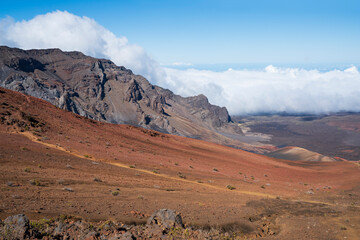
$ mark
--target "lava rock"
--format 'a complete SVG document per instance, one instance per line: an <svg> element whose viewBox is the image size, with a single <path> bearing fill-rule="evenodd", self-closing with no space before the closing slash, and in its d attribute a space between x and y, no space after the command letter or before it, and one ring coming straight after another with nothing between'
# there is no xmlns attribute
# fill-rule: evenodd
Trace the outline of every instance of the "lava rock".
<svg viewBox="0 0 360 240"><path fill-rule="evenodd" d="M7 217L4 222L4 230L3 234L5 239L25 239L28 235L29 237L29 228L30 230L29 219L23 214L17 214L19 215L15 215Z"/></svg>
<svg viewBox="0 0 360 240"><path fill-rule="evenodd" d="M173 210L167 209L161 209L152 214L154 215L152 215L147 221L147 225L157 225L161 227L162 229L167 230L171 229L173 227L182 227L183 229L183 224L182 220L181 215L177 213Z"/></svg>

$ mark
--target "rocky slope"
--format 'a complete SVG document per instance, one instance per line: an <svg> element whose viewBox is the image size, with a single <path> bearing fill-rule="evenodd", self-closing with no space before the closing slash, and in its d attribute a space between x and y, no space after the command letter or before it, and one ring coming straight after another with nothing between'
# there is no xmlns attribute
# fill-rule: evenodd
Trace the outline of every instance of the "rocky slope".
<svg viewBox="0 0 360 240"><path fill-rule="evenodd" d="M24 50L2 46L0 50L0 86L46 100L60 108L97 120L121 124L129 124L168 133L213 141L230 145L235 145L226 135L233 134L242 135L241 129L232 122L226 108L211 105L204 95L186 98L176 95L170 91L151 84L142 76L136 75L124 67L120 67L108 60L89 57L79 52L64 52L58 49L36 50Z"/></svg>

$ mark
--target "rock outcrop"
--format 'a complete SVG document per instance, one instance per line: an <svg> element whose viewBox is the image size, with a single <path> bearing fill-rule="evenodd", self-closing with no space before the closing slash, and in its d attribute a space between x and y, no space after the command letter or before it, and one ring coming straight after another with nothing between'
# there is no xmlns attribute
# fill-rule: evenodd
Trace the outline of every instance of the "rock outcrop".
<svg viewBox="0 0 360 240"><path fill-rule="evenodd" d="M212 105L204 95L184 98L175 94L168 90L151 84L141 76L133 74L131 70L117 66L109 60L93 58L78 52L64 52L58 49L34 50L24 50L2 46L0 50L0 86L46 100L60 108L97 120L120 124L129 124L168 133L223 143L227 141L225 135L242 134L241 129L232 122L226 108Z"/></svg>
<svg viewBox="0 0 360 240"><path fill-rule="evenodd" d="M173 210L167 209L161 209L157 211L148 219L147 224L149 225L153 225L158 226L164 230L169 230L174 227L183 227L183 223L182 220L181 215L177 213Z"/></svg>
<svg viewBox="0 0 360 240"><path fill-rule="evenodd" d="M132 225L122 223L109 220L97 222L88 222L79 217L64 215L49 219L45 218L37 221L31 221L31 224L26 216L22 214L8 217L11 221L5 220L5 224L0 223L0 239L14 240L29 239L103 239L116 240L157 239L238 239L239 235L247 239L252 239L274 235L278 234L269 229L270 222L266 223L262 223L258 230L246 225L240 225L237 223L230 223L219 226L204 225L204 227L198 226L184 225L179 214L172 210L166 209L161 209L153 214L148 220L146 224Z"/></svg>

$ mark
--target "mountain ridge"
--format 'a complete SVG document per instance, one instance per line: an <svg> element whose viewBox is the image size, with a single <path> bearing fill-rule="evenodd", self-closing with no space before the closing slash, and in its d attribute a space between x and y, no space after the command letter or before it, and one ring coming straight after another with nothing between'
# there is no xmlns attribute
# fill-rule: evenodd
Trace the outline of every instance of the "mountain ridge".
<svg viewBox="0 0 360 240"><path fill-rule="evenodd" d="M117 66L109 60L90 57L76 51L64 52L60 49L24 50L0 46L0 86L46 100L58 107L96 120L119 124L129 124L168 133L238 146L243 144L223 135L227 133L243 134L240 128L233 122L225 107L220 107L210 104L206 96L202 95L185 98L175 94L171 91L152 84L142 76L133 74L131 70L121 66Z"/></svg>

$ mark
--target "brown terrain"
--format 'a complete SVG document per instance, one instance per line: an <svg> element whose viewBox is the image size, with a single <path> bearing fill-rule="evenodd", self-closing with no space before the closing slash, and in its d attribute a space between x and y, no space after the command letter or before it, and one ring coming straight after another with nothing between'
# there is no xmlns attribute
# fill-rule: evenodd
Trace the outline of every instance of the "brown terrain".
<svg viewBox="0 0 360 240"><path fill-rule="evenodd" d="M337 114L321 115L293 116L287 115L248 116L233 116L232 119L239 124L246 133L245 135L249 135L252 137L244 136L244 140L250 139L263 145L267 144L273 146L273 149L269 148L269 150L277 150L286 147L296 146L331 158L340 159L345 159L353 161L360 160L360 113L335 113Z"/></svg>
<svg viewBox="0 0 360 240"><path fill-rule="evenodd" d="M300 239L357 239L360 234L360 166L358 162L341 161L329 162L313 162L281 160L199 140L161 133L153 130L96 121L58 108L43 100L6 89L0 87L0 186L0 220L15 214L24 213L32 220L55 217L64 214L78 216L90 222L110 220L141 224L156 210L165 208L179 211L186 226L203 229L219 228L232 233L227 238Z"/></svg>
<svg viewBox="0 0 360 240"><path fill-rule="evenodd" d="M289 160L297 161L302 160L300 161L313 162L329 162L338 161L341 159L332 158L325 156L315 152L310 151L306 149L297 147L285 147L271 152L265 155L272 157Z"/></svg>

